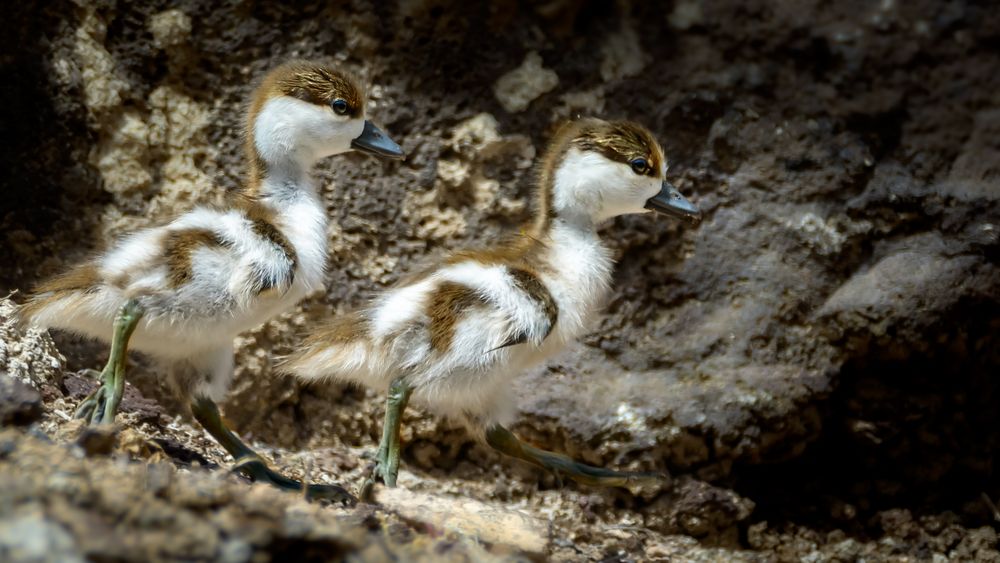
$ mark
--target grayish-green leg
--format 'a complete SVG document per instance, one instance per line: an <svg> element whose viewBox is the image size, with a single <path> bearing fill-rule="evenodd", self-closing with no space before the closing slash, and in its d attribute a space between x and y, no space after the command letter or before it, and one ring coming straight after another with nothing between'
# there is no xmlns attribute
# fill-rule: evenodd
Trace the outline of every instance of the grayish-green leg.
<svg viewBox="0 0 1000 563"><path fill-rule="evenodd" d="M236 461L234 468L256 482L268 483L280 489L292 491L302 491L303 487L302 483L279 474L270 469L261 457L225 426L217 406L212 400L204 397L196 397L191 404L192 413L198 421ZM356 499L342 487L335 485L311 484L306 486L306 497L312 500L321 499L341 502L352 505L356 503Z"/></svg>
<svg viewBox="0 0 1000 563"><path fill-rule="evenodd" d="M668 476L659 472L625 472L596 467L577 462L565 455L551 452L537 448L520 441L513 433L500 425L496 425L486 430L486 440L491 447L505 454L528 462L551 471L559 478L565 476L584 484L596 486L611 486L624 487L629 485L659 483L666 481Z"/></svg>
<svg viewBox="0 0 1000 563"><path fill-rule="evenodd" d="M375 464L370 474L363 483L360 492L361 500L371 501L371 494L376 480L380 479L389 487L395 487L398 474L401 447L400 436L401 416L406 407L413 390L402 378L397 378L391 383L388 393L387 404L382 435Z"/></svg>
<svg viewBox="0 0 1000 563"><path fill-rule="evenodd" d="M92 424L112 424L124 392L128 343L129 339L145 312L136 300L130 298L118 311L115 319L109 360L101 374L102 384L81 403L76 412L76 417L88 420Z"/></svg>

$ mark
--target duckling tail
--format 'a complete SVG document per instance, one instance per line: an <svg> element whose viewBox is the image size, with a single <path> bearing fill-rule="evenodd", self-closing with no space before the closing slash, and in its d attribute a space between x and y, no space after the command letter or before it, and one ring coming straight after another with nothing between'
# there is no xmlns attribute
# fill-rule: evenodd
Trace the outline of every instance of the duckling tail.
<svg viewBox="0 0 1000 563"><path fill-rule="evenodd" d="M308 335L299 349L283 360L278 367L280 371L294 375L304 380L332 379L362 383L371 383L373 379L379 378L380 367L385 363L380 361L376 344L372 341L368 325L368 320L362 312L357 311L346 315L342 315L327 322Z"/></svg>
<svg viewBox="0 0 1000 563"><path fill-rule="evenodd" d="M93 263L83 263L36 286L27 302L20 306L19 313L21 322L49 326L60 326L59 318L65 319L74 316L74 310L81 306L86 297L100 290L101 280L98 268Z"/></svg>

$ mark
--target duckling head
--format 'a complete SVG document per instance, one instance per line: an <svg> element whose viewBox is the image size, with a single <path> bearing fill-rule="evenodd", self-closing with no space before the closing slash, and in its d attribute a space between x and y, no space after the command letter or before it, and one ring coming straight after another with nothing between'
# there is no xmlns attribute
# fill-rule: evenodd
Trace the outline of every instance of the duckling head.
<svg viewBox="0 0 1000 563"><path fill-rule="evenodd" d="M256 90L248 116L248 149L255 152L254 156L266 163L281 163L288 160L307 166L322 158L353 150L384 158L403 158L402 148L365 117L366 93L359 80L352 75L318 63L303 61L294 61L284 64L271 71Z"/></svg>
<svg viewBox="0 0 1000 563"><path fill-rule="evenodd" d="M585 218L594 224L619 215L652 211L698 223L701 213L666 178L667 162L662 149L650 132L639 124L626 121L605 121L591 118L574 121L563 126L554 138L542 165L543 205L551 215Z"/></svg>

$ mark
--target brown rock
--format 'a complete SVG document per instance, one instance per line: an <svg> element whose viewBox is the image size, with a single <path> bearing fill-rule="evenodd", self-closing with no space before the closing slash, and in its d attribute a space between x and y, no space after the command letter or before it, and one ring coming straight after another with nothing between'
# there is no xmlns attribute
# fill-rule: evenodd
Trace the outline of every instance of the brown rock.
<svg viewBox="0 0 1000 563"><path fill-rule="evenodd" d="M112 426L88 426L82 428L76 440L76 444L81 447L85 454L89 456L105 456L110 454L113 450L117 441L117 431Z"/></svg>
<svg viewBox="0 0 1000 563"><path fill-rule="evenodd" d="M42 399L38 392L25 384L4 374L0 374L0 426L23 426L28 425L41 419L43 412Z"/></svg>

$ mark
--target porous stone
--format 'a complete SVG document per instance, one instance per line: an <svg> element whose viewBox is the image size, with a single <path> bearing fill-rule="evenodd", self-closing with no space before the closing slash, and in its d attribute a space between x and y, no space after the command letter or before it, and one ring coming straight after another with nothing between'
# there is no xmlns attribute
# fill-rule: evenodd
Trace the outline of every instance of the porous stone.
<svg viewBox="0 0 1000 563"><path fill-rule="evenodd" d="M41 419L43 412L42 399L40 394L26 383L4 374L0 374L0 426L22 426L30 424Z"/></svg>
<svg viewBox="0 0 1000 563"><path fill-rule="evenodd" d="M18 306L9 298L0 298L0 373L39 390L47 388L54 390L61 386L65 360L56 347L47 331L26 325L18 314Z"/></svg>
<svg viewBox="0 0 1000 563"><path fill-rule="evenodd" d="M416 522L440 533L457 532L487 543L501 545L535 557L540 557L548 551L548 524L526 513L494 506L466 498L450 498L393 488L382 488L377 493L376 502L408 520Z"/></svg>
<svg viewBox="0 0 1000 563"><path fill-rule="evenodd" d="M525 58L521 65L500 77L494 85L494 94L497 100L507 112L516 113L525 110L535 99L557 87L559 83L558 75L553 70L545 68L541 57L537 52L531 51Z"/></svg>

